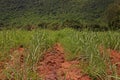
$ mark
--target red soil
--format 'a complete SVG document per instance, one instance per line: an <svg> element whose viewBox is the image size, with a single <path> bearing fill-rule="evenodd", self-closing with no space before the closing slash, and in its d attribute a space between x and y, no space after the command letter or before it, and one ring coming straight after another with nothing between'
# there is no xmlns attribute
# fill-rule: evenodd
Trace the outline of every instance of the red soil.
<svg viewBox="0 0 120 80"><path fill-rule="evenodd" d="M110 56L110 60L111 64L115 66L116 68L117 73L120 77L120 52L114 50L110 50L109 48L108 52ZM111 70L108 71L110 75L112 72Z"/></svg>
<svg viewBox="0 0 120 80"><path fill-rule="evenodd" d="M16 66L16 64L20 64L21 67L23 64L24 52L24 48L20 46L21 47L15 48L11 48L9 52L11 57L11 59L10 60L6 59L5 61L1 61L0 64L0 80L8 80L4 74L3 75L3 70L6 69L12 68Z"/></svg>
<svg viewBox="0 0 120 80"><path fill-rule="evenodd" d="M0 62L0 80L4 79L5 76L3 75L2 71L4 68L4 62Z"/></svg>
<svg viewBox="0 0 120 80"><path fill-rule="evenodd" d="M109 55L109 61L106 61L106 64L108 68L107 69L108 74L110 75L115 72L112 72L112 69L109 68L112 66L116 67L117 74L120 76L120 52L115 50L109 49L105 50L102 46L100 49L100 51L102 56L104 56L104 52L107 53L108 57ZM110 67L110 65L111 65L111 66Z"/></svg>
<svg viewBox="0 0 120 80"><path fill-rule="evenodd" d="M79 67L79 61L69 61L65 60L64 51L60 44L58 43L54 45L53 48L49 49L45 54L44 53L43 60L39 62L38 69L39 70L37 70L40 77L44 80L91 80L89 76L83 73L81 69Z"/></svg>
<svg viewBox="0 0 120 80"><path fill-rule="evenodd" d="M89 76L86 74L82 72L82 70L79 65L81 64L79 63L83 64L81 62L76 60L72 61L68 61L65 59L65 55L63 47L58 43L54 45L54 46L44 53L43 58L38 64L38 66L37 70L38 76L42 78L42 80L91 80ZM0 80L1 80L5 79L5 75L2 74L2 70L6 68L4 66L6 62L8 62L8 65L12 67L16 66L14 65L16 64L20 64L20 65L24 63L23 61L24 61L23 59L25 54L24 53L25 49L21 46L20 47L15 49L11 49L10 52L13 57L12 56L11 60L0 62ZM104 57L104 52L106 52L109 57L110 61L106 61L107 68L108 67L106 71L107 71L110 76L113 73L111 69L110 70L110 65L115 65L116 67L117 74L120 76L120 52L118 51L113 50L109 49L106 50L101 47L100 50L102 57ZM113 80L115 79L110 79Z"/></svg>

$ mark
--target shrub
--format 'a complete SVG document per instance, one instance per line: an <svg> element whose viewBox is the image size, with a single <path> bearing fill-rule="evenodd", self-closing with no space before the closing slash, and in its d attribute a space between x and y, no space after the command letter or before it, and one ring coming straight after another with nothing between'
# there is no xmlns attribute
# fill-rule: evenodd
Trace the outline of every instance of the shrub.
<svg viewBox="0 0 120 80"><path fill-rule="evenodd" d="M79 21L73 20L66 20L65 22L64 20L63 26L66 27L77 29L82 29L83 27L83 26Z"/></svg>
<svg viewBox="0 0 120 80"><path fill-rule="evenodd" d="M31 31L37 28L36 26L32 25L26 25L25 28L26 30Z"/></svg>

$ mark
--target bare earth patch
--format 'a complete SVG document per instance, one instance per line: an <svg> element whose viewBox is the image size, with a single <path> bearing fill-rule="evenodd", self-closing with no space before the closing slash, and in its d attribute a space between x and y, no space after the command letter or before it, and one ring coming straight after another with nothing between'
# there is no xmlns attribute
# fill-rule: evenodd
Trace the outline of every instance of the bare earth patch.
<svg viewBox="0 0 120 80"><path fill-rule="evenodd" d="M50 49L44 54L43 59L43 60L39 62L38 68L37 72L38 71L40 78L41 76L43 80L91 80L89 76L83 73L81 69L79 67L79 61L69 61L65 60L64 50L63 49L59 43L58 43L53 46L54 47Z"/></svg>

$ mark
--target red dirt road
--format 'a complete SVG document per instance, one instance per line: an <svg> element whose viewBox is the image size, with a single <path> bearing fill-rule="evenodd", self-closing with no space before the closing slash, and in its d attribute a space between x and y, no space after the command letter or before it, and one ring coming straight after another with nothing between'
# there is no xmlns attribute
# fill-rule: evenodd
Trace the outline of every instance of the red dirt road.
<svg viewBox="0 0 120 80"><path fill-rule="evenodd" d="M42 62L41 60L38 66L38 72L40 77L44 80L91 80L89 76L85 74L83 74L82 70L77 66L79 66L79 62L77 61L69 61L65 60L64 51L60 44L58 43L54 45L53 48L50 49L44 54Z"/></svg>

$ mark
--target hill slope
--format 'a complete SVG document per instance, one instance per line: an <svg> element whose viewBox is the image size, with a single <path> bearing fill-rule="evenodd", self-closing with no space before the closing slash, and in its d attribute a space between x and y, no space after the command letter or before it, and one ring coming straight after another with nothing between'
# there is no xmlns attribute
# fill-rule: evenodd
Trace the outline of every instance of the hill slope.
<svg viewBox="0 0 120 80"><path fill-rule="evenodd" d="M29 24L37 24L43 21L45 22L62 21L67 20L65 19L71 20L71 19L80 21L81 20L89 21L99 19L101 15L105 10L109 4L110 4L115 0L0 0L0 22L3 23L12 24L12 25L16 24L20 24L24 25Z"/></svg>

